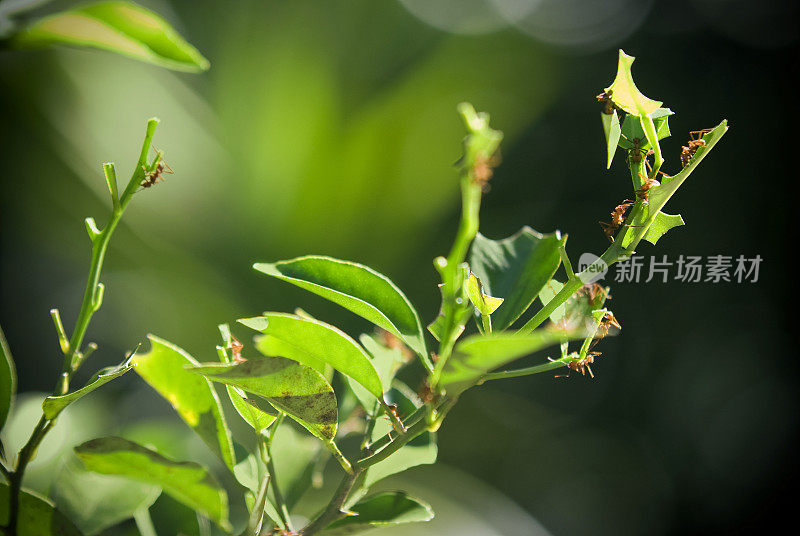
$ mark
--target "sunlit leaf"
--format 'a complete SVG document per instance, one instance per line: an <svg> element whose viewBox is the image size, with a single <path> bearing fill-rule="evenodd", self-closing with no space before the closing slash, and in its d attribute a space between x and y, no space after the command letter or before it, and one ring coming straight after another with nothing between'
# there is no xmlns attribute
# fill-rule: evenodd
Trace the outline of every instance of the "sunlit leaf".
<svg viewBox="0 0 800 536"><path fill-rule="evenodd" d="M614 104L628 113L637 116L651 114L661 107L662 102L649 99L640 92L634 83L631 71L631 67L636 58L628 55L621 49L619 51L618 70L614 81L609 87L605 88L605 92L610 96Z"/></svg>
<svg viewBox="0 0 800 536"><path fill-rule="evenodd" d="M62 396L50 396L45 399L42 405L44 415L49 419L53 419L65 408L70 404L112 380L123 375L134 367L128 360L126 362L114 367L108 367L99 371L89 380L85 386L77 390Z"/></svg>
<svg viewBox="0 0 800 536"><path fill-rule="evenodd" d="M470 273L466 285L468 298L481 315L490 315L496 311L499 306L503 303L503 299L490 296L484 292L483 286L480 280L474 273Z"/></svg>
<svg viewBox="0 0 800 536"><path fill-rule="evenodd" d="M628 247L638 233L638 229L645 229L644 236L648 234L651 226L655 223L659 213L669 200L702 160L714 147L728 129L727 120L723 121L709 132L703 135L704 146L697 147L696 151L687 166L675 175L663 179L660 185L652 187L649 192L648 203L639 214L631 223L631 229L635 231L626 233L622 243L622 247ZM677 226L679 216L672 216L664 214L659 223L660 227L655 230L652 236L656 241L668 229Z"/></svg>
<svg viewBox="0 0 800 536"><path fill-rule="evenodd" d="M367 353L352 339L340 330L326 323L311 319L283 313L266 313L262 318L238 320L239 322L264 334L256 339L256 348L265 355L285 357L306 365L324 375L326 364L359 383L376 398L381 398L383 391L380 378ZM267 320L267 325L263 327L263 320Z"/></svg>
<svg viewBox="0 0 800 536"><path fill-rule="evenodd" d="M648 229L644 239L653 244L656 244L660 237L672 228L684 225L684 222L681 215L671 215L663 212L658 212L653 222Z"/></svg>
<svg viewBox="0 0 800 536"><path fill-rule="evenodd" d="M554 274L561 262L558 249L567 241L557 233L543 235L528 227L524 227L519 231L510 237L500 240L491 240L479 233L473 241L470 258L470 268L481 281L485 293L505 300L492 315L492 323L495 330L505 329L524 313L547 282Z"/></svg>
<svg viewBox="0 0 800 536"><path fill-rule="evenodd" d="M543 306L545 306L560 292L564 285L564 284L554 279L550 279L546 284L539 292L538 296ZM566 305L562 302L550 315L550 320L555 323L559 322L566 316Z"/></svg>
<svg viewBox="0 0 800 536"><path fill-rule="evenodd" d="M72 460L76 463L67 463L59 472L53 483L50 494L59 509L65 513L81 530L87 536L91 536L132 517L138 509L150 507L161 493L161 488L155 484L140 482L134 482L126 478L89 472L80 467L78 461Z"/></svg>
<svg viewBox="0 0 800 536"><path fill-rule="evenodd" d="M258 407L251 403L245 392L226 384L226 390L233 405L238 414L258 433L263 433L275 420L277 416L277 411L269 412L264 410L270 408Z"/></svg>
<svg viewBox="0 0 800 536"><path fill-rule="evenodd" d="M440 379L440 385L453 397L478 382L482 375L496 368L547 347L561 342L565 339L575 339L586 335L582 328L568 331L540 329L524 335L512 333L496 333L485 335L475 335L468 337L457 344L452 355L444 366Z"/></svg>
<svg viewBox="0 0 800 536"><path fill-rule="evenodd" d="M185 366L198 364L188 353L176 346L153 335L149 335L152 347L149 353L136 353L131 360L137 373L171 404L180 416L225 463L229 467L233 467L235 458L230 434L216 392L207 380L186 370Z"/></svg>
<svg viewBox="0 0 800 536"><path fill-rule="evenodd" d="M321 533L325 536L341 536L355 534L372 528L405 523L430 521L435 516L429 505L402 492L385 492L364 499L352 506L351 511L358 515L345 517L331 524Z"/></svg>
<svg viewBox="0 0 800 536"><path fill-rule="evenodd" d="M615 111L610 114L601 113L601 118L607 145L607 167L609 169L621 138L621 133L620 120L617 112Z"/></svg>
<svg viewBox="0 0 800 536"><path fill-rule="evenodd" d="M403 351L399 348L390 348L384 345L377 336L362 334L359 339L362 345L366 350L380 378L384 393L390 390L395 373L405 361ZM349 386L365 410L371 414L375 407L375 398L363 387L352 379L347 378Z"/></svg>
<svg viewBox="0 0 800 536"><path fill-rule="evenodd" d="M383 275L368 267L359 264L321 256L307 256L275 263L256 263L253 268L263 273L291 283L332 301L403 339L424 360L428 359L422 327L418 314L408 299L393 282Z"/></svg>
<svg viewBox="0 0 800 536"><path fill-rule="evenodd" d="M246 400L267 412L271 410L267 403L286 413L313 434L327 442L332 441L335 436L338 423L338 412L335 395L332 388L321 374L308 366L280 357L255 357L239 363L224 364L220 363L198 365L190 368L190 372L202 375L211 380L236 387L254 396Z"/></svg>
<svg viewBox="0 0 800 536"><path fill-rule="evenodd" d="M201 71L209 69L209 62L196 49L182 38L169 23L155 13L133 3L121 1L109 1L86 5L51 15L35 21L12 38L13 46L21 48L61 45L88 47L106 50L171 69L187 71Z"/></svg>
<svg viewBox="0 0 800 536"><path fill-rule="evenodd" d="M1 430L6 420L15 396L17 378L13 358L1 327L0 329L0 361L0 428Z"/></svg>
<svg viewBox="0 0 800 536"><path fill-rule="evenodd" d="M224 529L229 529L227 494L207 469L195 462L177 462L164 457L155 451L128 440L117 437L104 437L91 440L76 447L75 452L82 461L87 470L106 475L116 475L159 486L166 493L176 500L207 517Z"/></svg>
<svg viewBox="0 0 800 536"><path fill-rule="evenodd" d="M45 536L78 536L82 534L68 518L56 508L50 500L30 491L22 490L20 494L19 513L17 531L18 535ZM0 526L7 526L9 519L9 486L5 483L0 483Z"/></svg>
<svg viewBox="0 0 800 536"><path fill-rule="evenodd" d="M628 115L623 122L621 132L623 136L619 141L619 146L631 150L634 146L633 140L639 139L639 149L646 150L652 148L642 127L641 117L632 115ZM660 108L648 115L653 120L658 140L663 139L671 135L668 121L670 116L675 114L668 108Z"/></svg>

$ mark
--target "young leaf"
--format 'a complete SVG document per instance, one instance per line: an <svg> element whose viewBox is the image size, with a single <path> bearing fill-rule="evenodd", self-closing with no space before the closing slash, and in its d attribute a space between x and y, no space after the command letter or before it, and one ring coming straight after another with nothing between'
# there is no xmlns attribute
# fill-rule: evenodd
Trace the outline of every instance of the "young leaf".
<svg viewBox="0 0 800 536"><path fill-rule="evenodd" d="M481 315L490 315L496 311L498 307L505 301L501 298L493 297L485 293L483 286L480 280L474 273L470 273L466 283L467 293L470 301Z"/></svg>
<svg viewBox="0 0 800 536"><path fill-rule="evenodd" d="M681 215L672 215L662 212L658 212L653 222L648 229L643 239L655 245L660 238L662 236L668 231L675 227L685 225Z"/></svg>
<svg viewBox="0 0 800 536"><path fill-rule="evenodd" d="M558 344L565 339L576 339L585 336L584 329L562 330L550 330L540 329L524 335L509 333L498 333L486 335L473 335L459 342L443 370L440 379L440 383L450 396L456 396L479 381L482 375L498 367L552 345Z"/></svg>
<svg viewBox="0 0 800 536"><path fill-rule="evenodd" d="M81 532L75 526L65 515L58 510L50 500L31 491L21 490L20 495L17 534L22 535L51 536L82 536ZM9 488L7 484L0 482L0 526L7 526L9 519Z"/></svg>
<svg viewBox="0 0 800 536"><path fill-rule="evenodd" d="M203 71L209 68L209 61L178 34L173 27L157 14L133 3L121 1L109 1L86 5L51 15L35 21L12 38L12 45L18 48L28 48L61 45L98 48L171 69L185 71Z"/></svg>
<svg viewBox="0 0 800 536"><path fill-rule="evenodd" d="M92 536L133 516L138 509L151 507L162 491L159 486L141 482L133 482L124 478L93 473L84 470L75 459L63 467L56 476L50 493L57 507L67 515L80 529L87 536Z"/></svg>
<svg viewBox="0 0 800 536"><path fill-rule="evenodd" d="M393 282L383 275L363 265L321 256L307 256L275 263L256 263L253 268L263 273L291 283L336 303L399 337L426 362L430 365L419 316L408 299Z"/></svg>
<svg viewBox="0 0 800 536"><path fill-rule="evenodd" d="M620 119L616 110L609 114L601 113L601 118L607 145L607 169L609 169L618 146L620 142L621 134Z"/></svg>
<svg viewBox="0 0 800 536"><path fill-rule="evenodd" d="M547 282L554 274L561 262L559 249L566 241L566 237L562 237L557 233L543 235L526 226L510 237L500 240L491 240L478 233L472 244L469 267L481 281L485 292L489 295L504 298L503 302L492 315L493 328L498 331L506 328L524 313Z"/></svg>
<svg viewBox="0 0 800 536"><path fill-rule="evenodd" d="M662 106L662 102L650 99L645 96L639 91L634 82L631 72L631 67L636 58L628 55L621 49L619 51L618 70L614 81L609 87L605 88L605 92L610 96L614 104L626 112L635 116L644 116L652 113Z"/></svg>
<svg viewBox="0 0 800 536"><path fill-rule="evenodd" d="M192 373L200 374L211 380L235 387L256 396L247 399L247 402L254 404L260 409L268 412L267 402L279 410L286 413L314 435L327 442L333 441L338 424L338 412L335 395L332 388L321 374L309 367L281 357L257 357L238 363L225 364L213 363L194 366L188 369Z"/></svg>
<svg viewBox="0 0 800 536"><path fill-rule="evenodd" d="M159 486L171 497L215 522L224 530L229 530L227 494L207 469L195 462L177 462L164 457L155 451L128 440L117 437L104 437L91 440L76 447L75 452L82 461L87 470L105 475L116 475Z"/></svg>
<svg viewBox="0 0 800 536"><path fill-rule="evenodd" d="M262 434L274 422L277 417L277 411L268 412L263 409L252 404L246 394L242 391L227 384L226 389L233 406L239 415L254 429L257 434Z"/></svg>
<svg viewBox="0 0 800 536"><path fill-rule="evenodd" d="M545 306L560 292L564 285L564 284L552 278L539 292L538 296L543 306ZM557 307L550 315L550 319L554 324L559 322L566 316L566 304L564 303Z"/></svg>
<svg viewBox="0 0 800 536"><path fill-rule="evenodd" d="M263 355L285 357L306 365L324 375L326 364L359 383L376 398L381 399L383 391L380 378L367 353L350 337L331 325L315 320L282 313L266 313L262 318L238 320L245 325L260 330L264 335L256 338L256 347ZM263 327L263 319L267 320L267 326Z"/></svg>
<svg viewBox="0 0 800 536"><path fill-rule="evenodd" d="M357 515L343 518L329 525L321 534L325 536L341 536L353 534L373 528L404 523L430 521L435 516L429 505L402 492L384 492L367 498L360 501L350 509Z"/></svg>
<svg viewBox="0 0 800 536"><path fill-rule="evenodd" d="M723 120L720 124L702 137L705 145L697 148L695 153L686 167L676 174L670 177L665 177L659 186L655 186L650 189L648 203L640 213L639 217L635 218L631 224L631 229L635 230L644 229L643 236L648 236L651 227L656 221L661 210L696 167L727 131L727 120ZM679 216L670 216L665 214L661 219L651 238L658 239L670 228L677 226ZM628 247L639 233L630 231L625 234L622 244L623 247Z"/></svg>
<svg viewBox="0 0 800 536"><path fill-rule="evenodd" d="M191 356L178 347L153 335L148 335L152 346L150 352L145 354L136 354L130 359L137 373L174 407L180 416L224 462L229 468L233 467L235 460L231 437L221 407L220 401L211 384L202 377L188 372L184 367L198 364Z"/></svg>
<svg viewBox="0 0 800 536"><path fill-rule="evenodd" d="M1 327L0 329L0 361L0 430L3 427L8 416L16 391L16 386L17 378L13 358Z"/></svg>
<svg viewBox="0 0 800 536"><path fill-rule="evenodd" d="M134 367L129 360L117 366L104 368L97 372L82 388L62 396L48 396L44 401L42 405L44 416L49 419L53 419L70 404L103 385L118 377L123 375Z"/></svg>
<svg viewBox="0 0 800 536"><path fill-rule="evenodd" d="M623 122L621 132L624 137L619 140L619 146L625 149L630 149L634 148L633 140L639 139L639 149L648 150L651 146L644 131L640 117L631 115L628 115ZM675 114L668 108L660 108L650 114L650 118L653 120L658 140L663 139L671 135L668 122L669 116Z"/></svg>

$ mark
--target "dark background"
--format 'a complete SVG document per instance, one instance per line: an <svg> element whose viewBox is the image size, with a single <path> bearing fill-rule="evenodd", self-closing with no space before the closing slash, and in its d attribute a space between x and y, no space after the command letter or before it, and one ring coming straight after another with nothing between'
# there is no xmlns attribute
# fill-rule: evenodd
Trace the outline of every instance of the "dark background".
<svg viewBox="0 0 800 536"><path fill-rule="evenodd" d="M177 173L136 198L112 243L103 277L107 297L87 336L101 347L92 359L96 367L118 362L151 332L184 347L200 360L213 359L217 324L268 310L291 310L297 305L354 333L368 327L327 303L254 274L250 264L315 252L363 262L390 276L418 307L427 323L439 304L432 258L447 252L458 221L457 177L453 169L463 134L454 106L464 99L491 113L493 126L504 131L503 159L482 206L482 232L492 238L507 236L526 224L542 232L567 231L571 256L606 248L598 223L630 190L623 158L604 171L604 145L595 96L614 79L618 47L637 57L633 72L639 88L677 113L669 122L674 136L662 142L668 172L677 170L679 149L691 131L729 119L730 131L666 207L687 221L654 246L642 244L641 255L741 255L764 258L758 283L612 283L611 306L624 328L618 337L604 342L594 378L537 376L486 385L465 395L440 432L440 463L476 477L514 501L554 535L750 533L792 516L798 476L793 439L798 427L797 356L791 348L797 298L789 257L796 243L796 88L798 41L795 3L788 1L705 0L665 2L613 1L358 1L345 2L142 2L163 14L212 61L204 75L177 74L114 56L75 50L0 54L0 95L2 158L0 320L17 362L21 391L50 391L61 364L48 310L58 306L69 329L78 311L90 250L81 219L91 216L104 223L108 209L100 162L114 160L121 175L133 164L147 117L162 118L155 142ZM105 387L89 427L105 432L121 423L170 417L167 409L133 376ZM530 14L505 23L496 10L504 8L532 6ZM473 527L474 534L528 534L522 524L485 532ZM447 478L432 472L431 488L447 490ZM426 468L413 473L424 491ZM32 485L47 488L47 478L34 475Z"/></svg>

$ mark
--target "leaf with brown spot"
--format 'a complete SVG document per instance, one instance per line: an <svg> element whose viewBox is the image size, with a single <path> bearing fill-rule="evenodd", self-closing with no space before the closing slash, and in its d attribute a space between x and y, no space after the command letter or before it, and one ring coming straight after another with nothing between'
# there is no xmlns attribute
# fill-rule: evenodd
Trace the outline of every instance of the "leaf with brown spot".
<svg viewBox="0 0 800 536"><path fill-rule="evenodd" d="M241 389L250 395L247 402L264 411L274 411L270 406L286 413L315 436L327 442L332 441L335 436L338 424L338 413L336 399L333 389L323 376L310 367L282 357L253 357L244 362L227 364L212 363L189 367L189 371L202 375L210 380Z"/></svg>

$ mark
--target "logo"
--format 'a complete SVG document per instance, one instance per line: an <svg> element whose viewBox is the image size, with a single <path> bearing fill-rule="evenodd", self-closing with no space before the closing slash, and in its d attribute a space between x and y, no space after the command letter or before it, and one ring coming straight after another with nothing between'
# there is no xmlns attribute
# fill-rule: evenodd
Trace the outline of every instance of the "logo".
<svg viewBox="0 0 800 536"><path fill-rule="evenodd" d="M606 262L592 253L584 253L579 257L578 268L578 277L582 280L584 284L590 284L604 278L607 273L609 268Z"/></svg>

